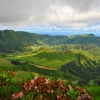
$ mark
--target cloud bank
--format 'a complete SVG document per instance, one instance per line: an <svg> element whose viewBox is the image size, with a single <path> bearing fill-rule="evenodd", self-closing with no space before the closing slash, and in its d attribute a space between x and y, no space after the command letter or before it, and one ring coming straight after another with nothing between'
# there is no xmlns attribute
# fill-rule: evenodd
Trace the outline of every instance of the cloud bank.
<svg viewBox="0 0 100 100"><path fill-rule="evenodd" d="M6 28L25 29L33 29L40 30L44 29L53 30L83 30L85 31L90 30L95 31L99 31L100 27L100 0L0 0L0 28Z"/></svg>

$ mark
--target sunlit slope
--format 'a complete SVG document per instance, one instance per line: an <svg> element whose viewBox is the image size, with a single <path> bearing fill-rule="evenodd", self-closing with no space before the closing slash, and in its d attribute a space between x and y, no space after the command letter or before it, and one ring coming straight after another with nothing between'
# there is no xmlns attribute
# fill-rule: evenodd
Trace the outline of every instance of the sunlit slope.
<svg viewBox="0 0 100 100"><path fill-rule="evenodd" d="M65 52L56 52L44 51L44 50L35 54L31 54L27 55L17 56L16 59L27 61L31 63L43 66L47 67L60 69L62 65L66 63L71 61L72 60L78 59L77 58L77 53L67 52L63 53Z"/></svg>
<svg viewBox="0 0 100 100"><path fill-rule="evenodd" d="M11 64L11 61L6 59L7 58L1 57L0 58L0 71L4 70L5 71L10 71L14 70L12 71L20 70L20 67L18 66L14 66L16 65Z"/></svg>
<svg viewBox="0 0 100 100"><path fill-rule="evenodd" d="M13 67L13 66L10 62L10 61L2 57L0 57L0 67Z"/></svg>
<svg viewBox="0 0 100 100"><path fill-rule="evenodd" d="M40 49L34 52L23 53L19 55L19 54L14 55L7 57L11 60L14 60L12 59L19 60L21 62L26 62L26 64L22 65L24 64L20 65L27 71L30 71L35 72L39 74L55 77L53 76L56 76L71 79L71 78L76 79L83 80L87 81L91 79L95 79L99 77L100 75L100 71L99 64L100 66L99 62L98 64L99 60L98 58L97 60L92 57L94 57L92 53L93 52L91 49L91 52L87 50L88 51L82 50L71 50L59 52L55 51L47 50L42 50ZM88 53L89 52L91 53Z"/></svg>
<svg viewBox="0 0 100 100"><path fill-rule="evenodd" d="M96 67L95 61L96 61L93 57L93 55L88 53L88 52L83 50L77 51L73 50L64 52L57 52L45 50L41 50L41 51L36 52L38 53L34 53L23 55L17 56L13 59L17 59L29 62L30 63L40 65L44 67L51 68L61 69L62 65L63 65L70 62L74 60L75 61L76 61L77 66L80 66L81 65L85 67Z"/></svg>
<svg viewBox="0 0 100 100"><path fill-rule="evenodd" d="M74 51L58 52L48 52L44 51L36 54L37 55L33 56L38 58L38 60L34 62L40 65L44 65L42 66L57 68L64 72L68 74L68 72L70 76L71 75L81 78L88 80L93 78L97 78L100 74L99 75L100 71L98 60L92 58L94 57L93 55L88 53L90 51L85 51L79 50L81 51L74 52ZM59 62L59 64L57 60L61 61ZM60 65L57 65L58 64Z"/></svg>

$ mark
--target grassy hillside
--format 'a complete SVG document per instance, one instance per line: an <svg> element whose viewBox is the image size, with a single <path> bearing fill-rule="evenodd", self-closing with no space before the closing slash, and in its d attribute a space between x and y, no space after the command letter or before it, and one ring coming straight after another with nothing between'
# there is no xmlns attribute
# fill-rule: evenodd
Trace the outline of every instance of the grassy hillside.
<svg viewBox="0 0 100 100"><path fill-rule="evenodd" d="M6 30L2 31L0 31L0 51L5 52L13 52L17 50L20 50L18 51L22 50L22 48L26 46L26 47L29 46L38 44L42 45L40 44L48 44L52 45L55 44L59 44L59 41L63 41L66 40L67 37L63 36L57 36L43 35L35 34L34 32L34 34L26 32L20 31Z"/></svg>
<svg viewBox="0 0 100 100"><path fill-rule="evenodd" d="M38 44L38 43L35 37L34 36L34 35L26 33L27 32L16 32L12 30L3 30L5 31L0 31L0 51L5 52L13 52L17 50L21 50L23 46L33 45L34 44ZM35 36L37 36L36 33Z"/></svg>
<svg viewBox="0 0 100 100"><path fill-rule="evenodd" d="M12 64L11 65L11 61L5 58L1 57L0 58L0 70L3 71L1 70L8 71L12 71L13 70L14 71L21 70L20 66L16 66Z"/></svg>
<svg viewBox="0 0 100 100"><path fill-rule="evenodd" d="M9 67L7 66L12 67L12 64L10 64L10 61L2 57L0 57L0 66Z"/></svg>
<svg viewBox="0 0 100 100"><path fill-rule="evenodd" d="M4 31L0 31L0 51L3 52L10 52L19 51L23 50L23 46L24 47L30 46L38 44L39 45L52 45L67 44L86 44L84 45L91 44L95 44L99 46L100 46L100 37L97 37L92 34L88 35L87 34L81 35L69 36L71 37L63 36L55 36L45 35L35 34L34 32L34 34L26 32L20 31L6 30L2 30Z"/></svg>
<svg viewBox="0 0 100 100"><path fill-rule="evenodd" d="M75 60L77 58L77 54L72 52L64 52L66 53L62 52L54 52L46 50L41 50L41 52L39 51L36 53L23 55L23 54L19 56L19 55L14 56L16 57L12 56L14 57L10 57L10 59L16 59L25 61L36 64L41 65L45 67L56 68L56 69L60 69L63 64L72 61L70 60Z"/></svg>
<svg viewBox="0 0 100 100"><path fill-rule="evenodd" d="M57 36L43 35L35 34L24 32L16 32L12 30L3 30L5 31L0 31L0 51L2 55L0 58L0 68L6 71L11 70L17 71L19 74L18 78L22 74L20 73L21 71L24 76L26 74L22 71L24 71L29 73L27 76L30 76L30 71L31 72L35 72L39 74L40 75L45 75L51 77L59 77L63 79L70 79L77 80L77 78L81 84L81 82L86 83L92 79L99 79L100 74L100 52L99 54L100 48L99 49L100 43L100 37L97 37L92 34L88 35L87 34L74 36L69 37L65 36ZM6 53L4 54L3 52L13 52L8 54ZM14 62L18 62L19 63L18 65L14 64ZM37 46L35 47L34 45L39 45ZM43 45L42 48L40 45ZM48 46L48 45L52 45L53 46Z"/></svg>
<svg viewBox="0 0 100 100"><path fill-rule="evenodd" d="M100 70L99 63L98 63L94 60L91 58L92 57L83 53L86 51L82 52L82 51L78 53L77 51L77 53L69 51L65 51L67 52L41 52L36 55L35 56L36 58L37 56L39 61L35 62L38 64L43 65L48 67L54 65L53 69L54 68L57 68L62 70L62 71L66 73L71 73L69 74L83 79L84 81L84 79L89 80L93 78L94 79L98 77L99 77L100 73L99 75ZM59 64L60 63L59 65L57 59L58 60L60 61ZM92 53L91 55L93 56ZM45 60L46 59L48 60ZM59 66L56 66L57 65Z"/></svg>
<svg viewBox="0 0 100 100"><path fill-rule="evenodd" d="M21 65L22 70L28 71L35 72L39 74L48 76L52 77L56 76L64 79L68 79L76 80L78 79L80 84L85 83L92 79L98 79L100 74L99 75L100 71L99 57L98 59L94 59L94 55L92 53L93 50L71 50L59 52L58 51L48 50L46 50L40 49L36 51L32 53L32 52L25 53L15 54L11 56L7 57L8 59L13 60L13 59L18 60L21 62L26 62L26 64L22 63L21 63L20 67Z"/></svg>

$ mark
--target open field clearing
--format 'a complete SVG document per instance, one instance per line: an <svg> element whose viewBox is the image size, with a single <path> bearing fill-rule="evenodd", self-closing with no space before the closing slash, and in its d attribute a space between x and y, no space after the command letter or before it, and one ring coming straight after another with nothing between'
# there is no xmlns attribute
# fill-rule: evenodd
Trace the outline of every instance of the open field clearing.
<svg viewBox="0 0 100 100"><path fill-rule="evenodd" d="M48 77L51 81L53 78L52 76L42 75L44 74L38 74L34 72L26 71L17 71L16 73L16 77L18 80L22 80L31 79L38 76Z"/></svg>
<svg viewBox="0 0 100 100"><path fill-rule="evenodd" d="M19 79L31 79L32 77L31 72L25 71L17 71L16 74L16 78Z"/></svg>
<svg viewBox="0 0 100 100"><path fill-rule="evenodd" d="M41 59L39 57L35 57L34 54L30 54L28 55L24 55L12 57L10 58L9 56L9 59L13 59L11 58L25 61L36 64L37 65L46 66L44 67L51 68L60 69L62 65L70 61L70 60L65 61L57 60L57 59L49 61L49 60L45 58Z"/></svg>
<svg viewBox="0 0 100 100"><path fill-rule="evenodd" d="M4 58L0 58L0 66L3 67L13 67L13 64L10 63L10 61Z"/></svg>

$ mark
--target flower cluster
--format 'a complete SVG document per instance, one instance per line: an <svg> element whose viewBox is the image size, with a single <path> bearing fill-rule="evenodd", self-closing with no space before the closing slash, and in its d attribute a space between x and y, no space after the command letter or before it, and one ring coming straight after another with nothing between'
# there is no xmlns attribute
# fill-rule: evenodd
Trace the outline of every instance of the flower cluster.
<svg viewBox="0 0 100 100"><path fill-rule="evenodd" d="M35 94L32 96L32 100L74 100L68 95L67 94L67 93L69 90L68 86L66 86L62 83L64 82L60 80L56 81L52 80L51 82L48 78L44 77L34 77L36 78L32 79L26 83L22 83L23 90L22 91L22 92L15 93L12 95L12 99L22 98L22 97L26 95L27 97L28 93L33 92L35 92L31 94ZM77 100L92 100L88 94L87 95L85 89L74 86L71 87L76 91L79 91L80 93Z"/></svg>
<svg viewBox="0 0 100 100"><path fill-rule="evenodd" d="M14 93L12 96L12 99L15 99L20 98L25 95L24 94L23 92L16 92L18 93Z"/></svg>
<svg viewBox="0 0 100 100"><path fill-rule="evenodd" d="M12 71L10 72L9 73L9 74L15 77L16 76L16 72Z"/></svg>
<svg viewBox="0 0 100 100"><path fill-rule="evenodd" d="M50 82L48 78L44 77L35 77L35 78L31 80L27 83L24 83L23 86L24 90L29 91L33 89L34 90L37 92L47 92L47 90L48 86L47 86Z"/></svg>
<svg viewBox="0 0 100 100"><path fill-rule="evenodd" d="M72 86L74 90L78 91L77 90L80 92L78 97L77 100L92 100L92 98L87 94L85 89L80 87L74 86Z"/></svg>
<svg viewBox="0 0 100 100"><path fill-rule="evenodd" d="M72 99L64 94L61 94L57 95L57 100L72 100Z"/></svg>
<svg viewBox="0 0 100 100"><path fill-rule="evenodd" d="M44 92L47 93L45 92L49 93L53 93L54 91L54 90L58 89L61 91L59 92L66 93L67 90L62 81L50 81L48 78L44 77L37 77L31 80L27 83L25 83L23 84L23 88L27 91L29 91L33 89L34 91L39 92Z"/></svg>
<svg viewBox="0 0 100 100"><path fill-rule="evenodd" d="M42 95L37 99L44 98L43 96L47 97L45 99L49 98L50 95L50 94L54 94L54 96L56 99L57 100L69 100L71 99L66 99L67 97L66 92L68 91L68 87L64 86L63 82L61 81L50 81L48 78L44 77L35 77L35 78L30 80L29 82L25 83L22 84L23 88L23 92L15 93L12 95L12 99L20 98L21 97L25 95L26 95L27 92L33 90L36 94L39 93L41 94L42 93ZM64 98L65 99L60 99L60 98ZM35 98L36 99L38 96L35 97ZM49 93L49 97L48 95ZM51 99L47 99L49 100ZM20 94L21 93L23 94ZM44 96L43 94L44 93Z"/></svg>
<svg viewBox="0 0 100 100"><path fill-rule="evenodd" d="M81 94L79 95L77 100L92 100L92 98L87 94Z"/></svg>

